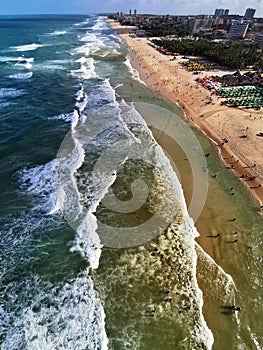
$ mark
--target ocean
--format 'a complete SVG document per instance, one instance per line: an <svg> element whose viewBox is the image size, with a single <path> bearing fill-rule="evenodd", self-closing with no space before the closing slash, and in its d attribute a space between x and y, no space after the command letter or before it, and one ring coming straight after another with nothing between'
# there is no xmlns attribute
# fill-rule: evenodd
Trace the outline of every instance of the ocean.
<svg viewBox="0 0 263 350"><path fill-rule="evenodd" d="M262 321L262 218L244 189L219 161L214 148L209 141L184 122L181 109L152 93L140 79L127 57L127 48L103 17L95 15L47 16L0 16L0 108L1 112L0 227L0 342L2 350L35 349L143 349L216 349L261 349L263 344ZM208 235L225 232L212 258L198 243L198 230ZM171 141L171 150L160 146L164 136Z"/></svg>

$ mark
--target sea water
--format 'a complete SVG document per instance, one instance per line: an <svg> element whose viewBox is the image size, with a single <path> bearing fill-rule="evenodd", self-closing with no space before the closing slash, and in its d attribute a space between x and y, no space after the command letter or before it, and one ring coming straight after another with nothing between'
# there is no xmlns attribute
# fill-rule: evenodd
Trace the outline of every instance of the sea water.
<svg viewBox="0 0 263 350"><path fill-rule="evenodd" d="M0 97L1 119L1 201L0 212L1 228L0 341L2 349L209 349L216 349L259 349L262 343L262 334L258 323L262 306L260 263L260 252L262 241L259 235L261 222L257 214L249 209L249 236L234 260L245 258L238 268L224 261L221 267L195 242L198 233L188 212L178 173L174 172L171 161L155 140L145 121L153 111L146 106L153 103L156 116L162 118L166 109L171 110L178 124L180 110L155 97L140 81L138 74L129 65L126 47L101 16L53 16L1 17L0 64L1 76ZM224 172L216 168L218 163L205 165L201 159L200 168L217 193L222 193L220 200L210 197L210 203L224 203L224 189L209 177L209 171ZM242 303L242 312L225 315L226 307L236 303L236 299ZM248 229L247 222L235 223L245 236ZM202 146L193 146L193 156L204 147L211 147L200 140ZM244 200L239 200L240 210L230 209L236 217L244 208ZM231 254L230 244L225 244L228 260ZM217 315L218 325L212 315Z"/></svg>

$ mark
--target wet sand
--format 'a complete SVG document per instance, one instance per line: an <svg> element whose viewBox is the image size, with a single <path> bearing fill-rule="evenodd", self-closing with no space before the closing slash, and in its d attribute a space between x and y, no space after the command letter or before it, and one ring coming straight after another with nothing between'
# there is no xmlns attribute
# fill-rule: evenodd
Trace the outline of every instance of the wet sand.
<svg viewBox="0 0 263 350"><path fill-rule="evenodd" d="M183 109L185 117L188 122L196 127L214 142L216 148L224 163L226 168L233 172L243 183L248 190L258 206L263 204L263 162L262 151L263 137L256 136L259 132L263 132L263 110L244 110L237 108L232 108L220 105L221 99L203 87L195 81L196 76L182 67L179 63L180 58L171 61L171 56L167 56L160 53L148 44L148 40L145 38L132 37L128 35L132 27L123 27L117 22L108 19L108 21L126 43L129 49L128 53L133 67L139 72L140 79L146 83L151 89L172 102L178 104ZM203 72L198 76L227 74L228 72L216 71L211 72Z"/></svg>

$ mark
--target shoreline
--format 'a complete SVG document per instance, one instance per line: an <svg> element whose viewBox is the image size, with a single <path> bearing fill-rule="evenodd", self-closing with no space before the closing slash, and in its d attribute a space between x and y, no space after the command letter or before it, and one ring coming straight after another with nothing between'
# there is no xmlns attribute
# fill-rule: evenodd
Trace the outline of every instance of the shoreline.
<svg viewBox="0 0 263 350"><path fill-rule="evenodd" d="M247 110L243 110L220 105L221 99L203 87L195 81L196 76L182 67L178 62L178 58L175 60L171 60L170 56L163 55L148 44L147 38L129 37L129 31L134 27L126 27L122 26L117 22L112 20L106 19L111 26L118 34L126 44L128 48L128 56L132 65L138 72L141 80L152 90L157 93L162 97L178 105L183 110L185 121L197 129L213 142L224 165L238 177L248 191L253 201L259 206L263 205L263 166L262 157L259 150L263 140L262 138L256 136L256 133L261 132L262 124L263 111ZM198 76L211 75L227 74L227 72L208 72L204 71ZM241 137L245 132L247 137L243 138ZM225 138L227 142L223 141Z"/></svg>

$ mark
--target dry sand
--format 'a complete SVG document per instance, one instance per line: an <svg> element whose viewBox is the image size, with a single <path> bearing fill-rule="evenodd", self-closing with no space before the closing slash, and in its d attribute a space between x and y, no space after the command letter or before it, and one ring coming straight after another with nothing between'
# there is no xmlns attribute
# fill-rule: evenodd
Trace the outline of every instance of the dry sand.
<svg viewBox="0 0 263 350"><path fill-rule="evenodd" d="M126 43L129 49L129 57L133 66L139 73L142 80L154 91L173 102L179 104L185 113L185 118L213 140L227 168L235 173L249 190L260 205L263 205L263 158L262 153L263 137L256 136L256 134L263 131L263 110L244 110L237 108L232 108L220 105L221 99L197 83L195 80L197 76L183 68L179 63L179 57L175 60L171 60L171 56L167 56L160 53L148 44L148 39L129 36L130 27L123 27L117 22L108 19L108 21ZM227 72L202 72L201 76L214 74L215 75L226 74ZM249 181L247 176L255 178L253 181ZM228 139L227 143L222 144L223 139ZM242 135L247 135L247 138L241 138Z"/></svg>

